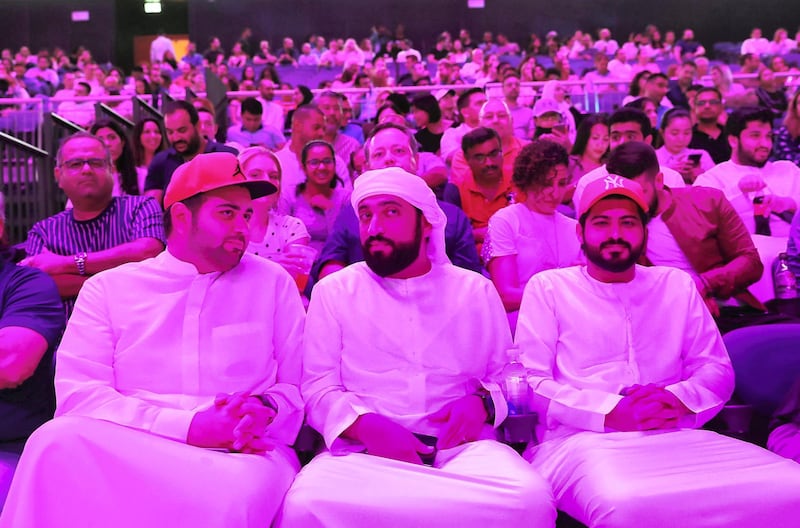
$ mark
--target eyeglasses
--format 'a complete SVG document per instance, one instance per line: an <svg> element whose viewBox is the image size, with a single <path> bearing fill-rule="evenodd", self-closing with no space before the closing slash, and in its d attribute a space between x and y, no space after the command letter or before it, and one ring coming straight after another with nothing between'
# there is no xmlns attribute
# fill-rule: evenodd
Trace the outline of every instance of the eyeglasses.
<svg viewBox="0 0 800 528"><path fill-rule="evenodd" d="M695 104L698 106L713 106L720 105L721 101L717 99L712 99L714 100L697 100Z"/></svg>
<svg viewBox="0 0 800 528"><path fill-rule="evenodd" d="M471 156L470 155L471 159L478 163L484 163L488 159L495 159L502 155L502 150L496 149L485 155L483 154L475 154Z"/></svg>
<svg viewBox="0 0 800 528"><path fill-rule="evenodd" d="M80 171L87 162L92 170L98 170L107 167L107 163L105 159L99 158L90 158L86 159L82 158L75 158L77 159L72 159L62 162L61 166L70 171Z"/></svg>
<svg viewBox="0 0 800 528"><path fill-rule="evenodd" d="M325 158L321 159L313 159L307 160L306 164L311 167L315 168L324 165L333 165L336 161L332 158Z"/></svg>

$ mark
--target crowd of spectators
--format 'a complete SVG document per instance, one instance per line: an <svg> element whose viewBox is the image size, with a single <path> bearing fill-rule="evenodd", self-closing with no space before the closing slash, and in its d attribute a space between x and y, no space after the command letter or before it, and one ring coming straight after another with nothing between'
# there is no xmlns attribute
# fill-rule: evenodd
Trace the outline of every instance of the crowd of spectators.
<svg viewBox="0 0 800 528"><path fill-rule="evenodd" d="M201 54L193 41L179 59L169 38L161 34L152 44L149 60L128 74L115 66L97 64L85 47L70 55L58 48L33 55L28 48L0 51L0 92L7 98L49 97L58 113L86 129L65 141L55 161L58 184L67 198L64 211L35 223L17 256L1 255L54 280L68 320L86 280L97 273L161 254L173 228L170 206L176 203L172 181L201 161L222 153L238 155L235 177L268 184L274 194L254 200L247 253L278 263L295 281L306 305L326 278L365 258L358 234L364 213L350 202L366 170L399 167L423 181L442 216L443 253L455 265L488 277L515 333L527 284L543 271L587 265L586 244L574 236L586 229L585 195L600 185L625 187L631 179L646 202L640 213L648 234L638 262L644 266L677 268L685 272L675 284L691 284L702 301L696 309L712 316L722 334L744 325L770 323L765 303L773 298L772 263L785 251L800 281L800 98L797 41L780 28L770 42L756 28L742 44L737 78L729 65L713 60L690 28L678 35L650 26L619 43L607 28L563 37L552 31L521 45L488 30L476 42L466 30L438 35L431 50L417 50L400 25L393 33L381 25L361 40L311 36L298 45L287 36L276 49L246 28L227 53L215 36ZM178 99L161 106L162 119L143 118L128 132L115 121L95 120L94 97L103 98L121 116L133 119L131 100L120 96L168 93ZM281 68L329 69L336 74L315 86L282 82ZM207 73L217 77L231 94L227 116L217 116L214 104L205 96ZM581 97L586 91L616 99L610 112L592 112ZM55 339L49 329L39 357L52 362ZM21 442L34 429L28 426L7 441ZM23 104L16 101L2 110L8 115ZM781 417L798 414L790 401ZM64 320L56 316L48 325L56 329ZM0 387L3 398L17 387ZM800 323L788 314L780 322ZM40 286L42 298L55 293ZM529 319L522 332L532 332Z"/></svg>

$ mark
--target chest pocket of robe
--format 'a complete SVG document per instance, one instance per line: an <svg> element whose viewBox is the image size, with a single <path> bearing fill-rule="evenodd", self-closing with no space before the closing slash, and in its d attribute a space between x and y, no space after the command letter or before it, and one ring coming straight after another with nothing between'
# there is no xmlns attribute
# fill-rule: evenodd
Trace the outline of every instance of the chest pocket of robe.
<svg viewBox="0 0 800 528"><path fill-rule="evenodd" d="M272 354L272 348L271 339L267 331L267 325L255 322L245 322L219 326L211 328L211 338L212 348L209 360L212 375L224 380L255 380L263 377Z"/></svg>

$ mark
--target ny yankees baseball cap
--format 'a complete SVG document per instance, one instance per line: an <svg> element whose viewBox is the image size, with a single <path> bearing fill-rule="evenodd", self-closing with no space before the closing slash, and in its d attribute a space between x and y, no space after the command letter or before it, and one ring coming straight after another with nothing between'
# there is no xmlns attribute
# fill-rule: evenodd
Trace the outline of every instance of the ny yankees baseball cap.
<svg viewBox="0 0 800 528"><path fill-rule="evenodd" d="M598 178L588 184L583 191L578 208L578 217L582 216L592 208L596 203L605 198L611 196L619 196L631 199L645 214L649 208L642 187L636 182L618 175L608 174L603 178Z"/></svg>

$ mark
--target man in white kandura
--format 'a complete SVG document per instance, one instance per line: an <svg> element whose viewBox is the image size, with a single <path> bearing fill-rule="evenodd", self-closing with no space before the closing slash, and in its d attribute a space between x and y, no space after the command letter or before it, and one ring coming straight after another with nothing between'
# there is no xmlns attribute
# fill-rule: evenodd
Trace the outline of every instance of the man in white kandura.
<svg viewBox="0 0 800 528"><path fill-rule="evenodd" d="M446 257L444 245L445 217L433 193L422 179L396 166L364 173L355 182L351 201L358 215L365 262L355 263L321 280L315 288L308 313L304 343L303 391L309 423L323 435L328 451L317 456L299 474L285 500L282 527L406 527L411 526L479 528L506 526L553 526L555 519L554 501L549 487L511 448L496 441L494 427L503 421L508 409L497 384L512 339L501 301L491 282L476 273L453 266Z"/></svg>
<svg viewBox="0 0 800 528"><path fill-rule="evenodd" d="M534 275L524 290L516 336L532 389L532 407L540 414L539 444L526 453L532 464L552 486L559 508L590 527L721 527L796 527L800 493L800 466L752 444L698 429L717 413L731 395L735 377L720 334L690 275L676 268L635 266L645 248L648 203L639 184L613 174L587 184L578 208L578 235L587 258L587 266L550 270Z"/></svg>
<svg viewBox="0 0 800 528"><path fill-rule="evenodd" d="M99 273L85 282L56 357L57 418L37 430L26 444L0 524L3 528L79 526L137 527L211 526L268 527L300 465L291 447L304 418L299 390L303 310L297 288L289 275L277 264L245 253L249 240L248 224L253 199L276 191L267 181L246 181L232 153L199 154L176 170L165 193L167 250L154 258Z"/></svg>

